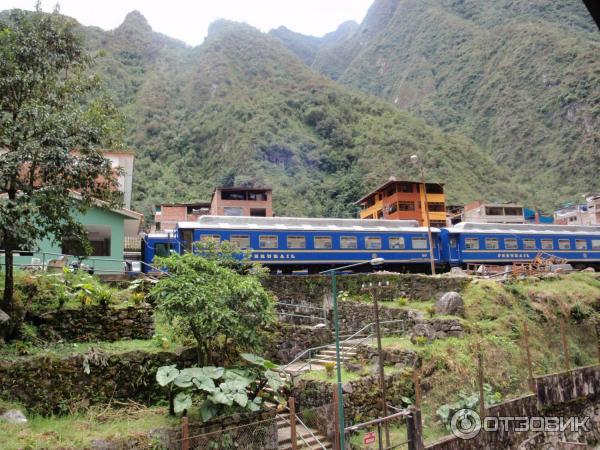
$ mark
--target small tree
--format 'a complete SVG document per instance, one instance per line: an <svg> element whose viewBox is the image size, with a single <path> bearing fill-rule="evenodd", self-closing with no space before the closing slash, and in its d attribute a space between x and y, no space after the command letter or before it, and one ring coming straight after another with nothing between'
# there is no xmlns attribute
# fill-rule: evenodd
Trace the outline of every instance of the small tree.
<svg viewBox="0 0 600 450"><path fill-rule="evenodd" d="M261 335L260 331L274 320L272 295L264 289L260 282L260 277L264 272L258 264L243 264L243 257L237 249L227 242L218 245L211 243L203 243L196 247L198 254L187 253L166 258L158 258L156 265L167 269L170 274L158 282L149 293L154 300L158 310L162 312L181 336L194 336L197 346L198 364L205 366L216 362L211 360L212 354L217 350L227 355L241 349L254 350L260 345Z"/></svg>
<svg viewBox="0 0 600 450"><path fill-rule="evenodd" d="M20 249L33 249L38 241L46 237L58 243L64 236L86 239L81 225L75 221L74 215L89 208L96 199L107 200L106 206L117 205L116 182L111 165L98 148L116 145L112 138L115 130L121 127L119 116L111 102L99 93L99 79L88 74L92 60L85 52L82 41L74 31L75 23L56 12L49 14L43 13L38 5L35 12L12 11L0 21L0 238L5 257L5 282L2 307L11 317L11 327L2 334L13 331L18 323L17 308L13 301L13 253Z"/></svg>

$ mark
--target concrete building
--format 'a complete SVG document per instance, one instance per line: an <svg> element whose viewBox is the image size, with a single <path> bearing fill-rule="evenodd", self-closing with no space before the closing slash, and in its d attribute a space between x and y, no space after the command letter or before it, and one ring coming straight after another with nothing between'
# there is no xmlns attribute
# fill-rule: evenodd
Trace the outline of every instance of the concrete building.
<svg viewBox="0 0 600 450"><path fill-rule="evenodd" d="M523 205L514 203L489 203L479 200L465 205L461 215L461 222L468 222L491 223L525 223L524 213L524 209Z"/></svg>
<svg viewBox="0 0 600 450"><path fill-rule="evenodd" d="M600 226L600 193L594 193L586 196L587 205L588 213L590 217L590 225L596 225Z"/></svg>
<svg viewBox="0 0 600 450"><path fill-rule="evenodd" d="M210 211L210 215L227 216L244 216L267 217L273 217L272 202L272 190L268 188L223 187L215 189L212 195Z"/></svg>
<svg viewBox="0 0 600 450"><path fill-rule="evenodd" d="M120 169L121 173L118 177L119 189L123 194L123 202L124 208L129 209L131 208L132 185L133 179L133 173L134 153L130 150L110 150L102 152L105 158L109 159L114 169Z"/></svg>
<svg viewBox="0 0 600 450"><path fill-rule="evenodd" d="M569 205L555 211L554 214L554 223L560 225L582 225L586 226L593 225L592 220L594 217L589 212L587 203L580 205Z"/></svg>
<svg viewBox="0 0 600 450"><path fill-rule="evenodd" d="M154 218L155 222L152 231L171 231L175 229L177 223L195 221L201 216L205 215L222 216L246 216L273 217L272 204L272 190L268 188L222 187L214 190L212 195L211 202L167 203L156 206Z"/></svg>
<svg viewBox="0 0 600 450"><path fill-rule="evenodd" d="M427 201L431 226L438 227L446 226L446 213L444 185L440 183L426 183L426 188L422 183L414 181L399 181L392 176L390 179L354 203L362 208L359 214L361 219L415 220L422 226L427 226L427 215L424 201Z"/></svg>

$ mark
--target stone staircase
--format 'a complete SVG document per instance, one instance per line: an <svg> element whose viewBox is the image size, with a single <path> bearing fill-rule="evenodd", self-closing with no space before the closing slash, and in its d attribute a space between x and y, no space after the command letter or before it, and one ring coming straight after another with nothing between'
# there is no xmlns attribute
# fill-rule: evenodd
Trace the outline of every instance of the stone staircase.
<svg viewBox="0 0 600 450"><path fill-rule="evenodd" d="M332 449L333 445L328 439L316 430L305 428L298 420L296 423L297 447L298 449L307 450L313 450ZM278 438L278 450L292 450L292 445L291 430L289 420L289 414L280 414L277 416Z"/></svg>
<svg viewBox="0 0 600 450"><path fill-rule="evenodd" d="M305 359L296 362L286 367L285 370L292 375L297 375L303 372L311 370L324 370L326 363L333 363L336 368L336 349L335 344L331 344L322 349L309 360ZM343 363L352 359L358 354L355 347L359 340L353 340L340 343L340 358Z"/></svg>

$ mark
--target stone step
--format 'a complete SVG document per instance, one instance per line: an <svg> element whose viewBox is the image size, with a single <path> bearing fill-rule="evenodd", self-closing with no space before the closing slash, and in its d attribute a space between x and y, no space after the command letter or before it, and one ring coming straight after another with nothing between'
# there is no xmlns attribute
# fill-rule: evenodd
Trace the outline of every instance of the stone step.
<svg viewBox="0 0 600 450"><path fill-rule="evenodd" d="M341 350L339 355L346 356L350 356L352 357L357 355L356 351L345 350ZM332 350L323 350L318 354L321 355L336 355L336 350L334 349Z"/></svg>

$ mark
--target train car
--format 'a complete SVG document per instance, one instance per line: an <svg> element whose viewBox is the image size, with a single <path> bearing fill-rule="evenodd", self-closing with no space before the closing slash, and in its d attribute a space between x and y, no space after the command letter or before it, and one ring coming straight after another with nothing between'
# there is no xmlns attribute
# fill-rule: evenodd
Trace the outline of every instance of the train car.
<svg viewBox="0 0 600 450"><path fill-rule="evenodd" d="M179 253L179 245L175 233L149 233L144 236L141 243L142 263L142 272L147 273L157 273L162 272L160 268L155 267L153 263L155 256L165 257L170 255L174 251Z"/></svg>
<svg viewBox="0 0 600 450"><path fill-rule="evenodd" d="M556 256L565 259L577 270L588 266L600 268L600 227L588 226L571 226L536 224L507 224L473 223L463 222L453 227L442 229L440 235L441 259L450 266L465 266L469 264L511 264L515 262L530 262L540 253Z"/></svg>
<svg viewBox="0 0 600 450"><path fill-rule="evenodd" d="M419 226L417 221L309 218L203 216L197 222L180 222L177 226L176 235L179 242L179 251L192 251L194 242L210 239L233 242L243 249L251 249L251 260L260 262L275 272L289 273L305 269L312 273L331 268L369 260L376 257L385 258L385 269L401 271L427 272L429 268L429 250L427 229ZM439 247L434 244L434 260L439 264ZM432 227L435 242L440 230Z"/></svg>

